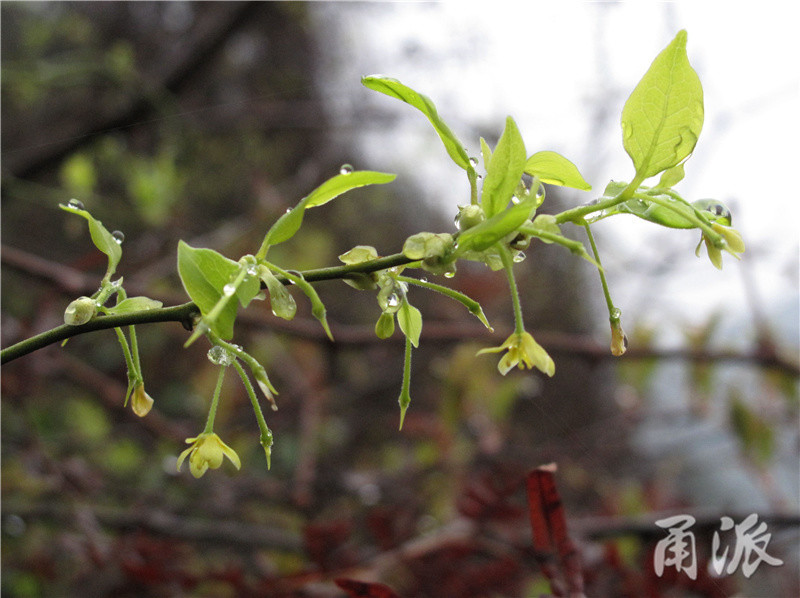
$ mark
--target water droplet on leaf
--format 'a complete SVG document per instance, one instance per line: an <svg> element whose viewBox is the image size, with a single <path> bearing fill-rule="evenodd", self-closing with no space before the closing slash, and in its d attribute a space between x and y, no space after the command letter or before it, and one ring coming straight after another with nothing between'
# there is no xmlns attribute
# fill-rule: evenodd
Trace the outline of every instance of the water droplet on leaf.
<svg viewBox="0 0 800 598"><path fill-rule="evenodd" d="M455 276L455 272L453 271L447 271L449 272L445 272L444 275L447 278L452 278Z"/></svg>
<svg viewBox="0 0 800 598"><path fill-rule="evenodd" d="M340 168L339 173L342 175L347 175L351 174L354 170L353 166L349 164L343 164Z"/></svg>
<svg viewBox="0 0 800 598"><path fill-rule="evenodd" d="M525 253L521 251L517 251L513 256L512 258L513 262L518 263L524 261L526 257Z"/></svg>
<svg viewBox="0 0 800 598"><path fill-rule="evenodd" d="M111 234L117 244L122 244L123 240L124 242L125 237L124 233L118 230L114 230Z"/></svg>
<svg viewBox="0 0 800 598"><path fill-rule="evenodd" d="M70 199L68 202L68 206L72 208L77 209L83 210L85 209L84 204L80 201L76 199Z"/></svg>
<svg viewBox="0 0 800 598"><path fill-rule="evenodd" d="M470 157L469 160L470 165L474 168L478 165L478 161L477 158L474 157Z"/></svg>
<svg viewBox="0 0 800 598"><path fill-rule="evenodd" d="M398 295L394 293L387 298L386 302L387 306L392 308L398 306L400 302Z"/></svg>
<svg viewBox="0 0 800 598"><path fill-rule="evenodd" d="M622 122L622 126L623 136L624 139L628 139L633 135L633 131L632 127L629 123L625 122Z"/></svg>
<svg viewBox="0 0 800 598"><path fill-rule="evenodd" d="M228 283L230 284L226 284L223 288L223 293L225 296L229 296L233 295L236 291L236 287L232 284Z"/></svg>

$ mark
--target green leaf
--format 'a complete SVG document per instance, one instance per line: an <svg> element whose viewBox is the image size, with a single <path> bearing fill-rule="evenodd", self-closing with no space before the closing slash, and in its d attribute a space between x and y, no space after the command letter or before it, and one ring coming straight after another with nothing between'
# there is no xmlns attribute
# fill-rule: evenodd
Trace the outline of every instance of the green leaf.
<svg viewBox="0 0 800 598"><path fill-rule="evenodd" d="M591 190L591 186L585 180L575 165L568 159L553 151L540 151L529 157L525 163L524 172L537 177L543 182L556 185L569 187L581 190Z"/></svg>
<svg viewBox="0 0 800 598"><path fill-rule="evenodd" d="M178 247L178 272L186 292L199 309L205 318L224 297L222 289L239 270L239 264L210 249L200 248L193 248L181 240ZM236 317L237 305L236 301L228 301L214 321L204 321L207 326L222 339L229 340L233 335L233 325Z"/></svg>
<svg viewBox="0 0 800 598"><path fill-rule="evenodd" d="M490 247L518 228L528 220L534 212L538 201L536 197L531 197L516 204L483 222L461 233L457 241L457 246L454 256L458 256L467 251L482 251Z"/></svg>
<svg viewBox="0 0 800 598"><path fill-rule="evenodd" d="M408 338L414 347L418 347L419 341L422 329L422 314L418 309L410 304L407 300L403 300L401 306L396 315L399 326L404 335Z"/></svg>
<svg viewBox="0 0 800 598"><path fill-rule="evenodd" d="M283 319L292 320L296 313L296 302L292 296L286 288L274 275L266 266L262 265L258 268L260 279L264 281L270 296L271 307L273 314Z"/></svg>
<svg viewBox="0 0 800 598"><path fill-rule="evenodd" d="M108 278L115 272L122 255L121 243L103 226L101 222L93 217L88 211L69 205L59 204L60 208L66 211L80 216L84 218L88 221L89 229L91 238L95 246L103 253L108 256L108 264L106 278Z"/></svg>
<svg viewBox="0 0 800 598"><path fill-rule="evenodd" d="M124 299L116 305L104 310L107 315L117 315L125 313L130 313L161 308L164 303L144 296L137 296Z"/></svg>
<svg viewBox="0 0 800 598"><path fill-rule="evenodd" d="M261 291L259 277L255 275L246 274L244 278L236 288L236 295L242 307L247 307L251 301L257 297ZM239 268L248 268L248 266L240 264Z"/></svg>
<svg viewBox="0 0 800 598"><path fill-rule="evenodd" d="M397 176L393 174L371 171L356 171L346 174L338 174L325 182L300 201L296 206L279 218L266 234L258 257L264 258L268 247L288 240L297 232L302 224L304 214L306 209L323 205L340 195L352 189L374 184L385 184L394 180Z"/></svg>
<svg viewBox="0 0 800 598"><path fill-rule="evenodd" d="M686 51L687 33L682 29L674 39L655 59L649 69L629 97L623 109L621 121L624 147L634 163L637 180L642 181L680 163L692 153L702 129L704 116L702 85L696 73L690 65Z"/></svg>
<svg viewBox="0 0 800 598"><path fill-rule="evenodd" d="M326 309L322 301L311 284L305 280L299 272L291 272L283 270L270 263L270 267L287 278L299 288L307 297L311 304L313 316L318 319L329 339L333 341L333 336L328 324L326 314Z"/></svg>
<svg viewBox="0 0 800 598"><path fill-rule="evenodd" d="M395 326L394 320L395 316L393 313L386 312L382 312L381 315L376 323L375 329L375 333L378 338L383 339L389 338L394 334Z"/></svg>
<svg viewBox="0 0 800 598"><path fill-rule="evenodd" d="M657 186L663 188L671 188L683 179L685 175L684 164L681 163L664 171Z"/></svg>
<svg viewBox="0 0 800 598"><path fill-rule="evenodd" d="M492 155L487 168L487 174L482 188L481 205L488 218L500 212L506 207L520 181L525 165L525 150L524 143L515 122L511 117L507 117L504 131Z"/></svg>
<svg viewBox="0 0 800 598"><path fill-rule="evenodd" d="M480 144L483 162L485 168L488 168L488 164L490 163L492 155L492 150L482 136L480 139Z"/></svg>
<svg viewBox="0 0 800 598"><path fill-rule="evenodd" d="M468 155L463 145L446 124L442 121L432 100L426 96L419 93L395 79L377 75L362 77L362 84L366 87L407 103L421 111L430 121L443 143L451 159L459 166L467 170L471 167Z"/></svg>

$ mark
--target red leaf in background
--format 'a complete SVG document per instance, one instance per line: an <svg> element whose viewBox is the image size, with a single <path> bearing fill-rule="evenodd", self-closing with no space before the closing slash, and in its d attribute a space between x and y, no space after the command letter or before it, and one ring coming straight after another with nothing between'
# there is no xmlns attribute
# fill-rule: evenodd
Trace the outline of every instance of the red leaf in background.
<svg viewBox="0 0 800 598"><path fill-rule="evenodd" d="M351 598L399 598L397 594L390 588L384 584L364 582L343 578L338 578L334 580L337 586L344 590Z"/></svg>
<svg viewBox="0 0 800 598"><path fill-rule="evenodd" d="M552 593L556 596L583 595L584 585L579 555L568 534L563 506L555 482L554 474L557 468L555 464L539 466L527 475L527 490L534 549L543 573L550 580ZM560 568L556 567L556 552Z"/></svg>

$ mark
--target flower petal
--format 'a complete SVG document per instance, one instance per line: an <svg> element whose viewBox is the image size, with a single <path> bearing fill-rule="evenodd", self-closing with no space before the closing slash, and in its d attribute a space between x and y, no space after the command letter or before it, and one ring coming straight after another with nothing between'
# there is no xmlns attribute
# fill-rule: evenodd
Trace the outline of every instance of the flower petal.
<svg viewBox="0 0 800 598"><path fill-rule="evenodd" d="M194 447L189 447L180 454L177 461L177 470L180 471L181 469L182 464L187 456L188 455L194 450Z"/></svg>
<svg viewBox="0 0 800 598"><path fill-rule="evenodd" d="M198 479L203 476L208 469L208 463L204 461L200 462L196 460L190 460L190 470L193 476Z"/></svg>
<svg viewBox="0 0 800 598"><path fill-rule="evenodd" d="M224 441L219 440L223 454L232 462L237 469L240 469L241 465L240 459L237 453L229 446L223 442Z"/></svg>
<svg viewBox="0 0 800 598"><path fill-rule="evenodd" d="M517 351L512 349L503 356L500 360L497 367L500 373L505 376L511 369L519 363L519 358L517 354Z"/></svg>

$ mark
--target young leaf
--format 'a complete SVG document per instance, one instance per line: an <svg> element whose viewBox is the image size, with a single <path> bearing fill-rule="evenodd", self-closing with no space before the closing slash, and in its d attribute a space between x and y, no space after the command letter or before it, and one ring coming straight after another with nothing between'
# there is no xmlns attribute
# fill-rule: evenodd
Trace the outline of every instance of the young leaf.
<svg viewBox="0 0 800 598"><path fill-rule="evenodd" d="M178 247L178 272L186 292L200 310L203 316L207 316L223 297L222 290L239 269L239 264L210 249L200 248L193 248L181 240ZM233 326L237 310L237 302L228 300L216 320L206 323L212 331L223 339L228 340L233 336Z"/></svg>
<svg viewBox="0 0 800 598"><path fill-rule="evenodd" d="M242 307L247 307L251 301L259 295L260 291L260 281L258 276L247 274L236 289L236 295Z"/></svg>
<svg viewBox="0 0 800 598"><path fill-rule="evenodd" d="M504 131L492 155L487 168L487 173L482 189L481 204L487 217L491 217L505 209L521 179L526 160L524 143L515 122L511 117L507 117Z"/></svg>
<svg viewBox="0 0 800 598"><path fill-rule="evenodd" d="M457 241L457 246L454 256L458 256L467 251L482 251L489 248L504 237L518 228L529 219L535 210L538 201L536 197L530 197L497 214L485 221L461 233Z"/></svg>
<svg viewBox="0 0 800 598"><path fill-rule="evenodd" d="M271 263L270 267L293 282L307 297L311 304L313 316L318 319L329 339L333 341L333 336L327 321L325 306L314 288L310 283L306 281L300 273L285 271L272 264Z"/></svg>
<svg viewBox="0 0 800 598"><path fill-rule="evenodd" d="M529 157L525 163L524 172L537 177L543 182L556 185L569 187L581 190L591 190L591 186L585 180L575 165L568 159L553 151L540 151Z"/></svg>
<svg viewBox="0 0 800 598"><path fill-rule="evenodd" d="M397 320L401 330L414 347L418 347L420 337L422 328L422 316L420 311L405 299L397 313Z"/></svg>
<svg viewBox="0 0 800 598"><path fill-rule="evenodd" d="M287 320L292 320L296 313L296 302L284 285L278 280L266 266L262 265L258 269L260 279L264 281L270 296L271 307L273 314Z"/></svg>
<svg viewBox="0 0 800 598"><path fill-rule="evenodd" d="M664 171L659 180L657 187L666 188L671 188L684 178L685 174L684 164L681 163Z"/></svg>
<svg viewBox="0 0 800 598"><path fill-rule="evenodd" d="M492 150L482 136L480 139L480 144L483 162L485 168L488 168L488 164L490 163L492 155Z"/></svg>
<svg viewBox="0 0 800 598"><path fill-rule="evenodd" d="M330 201L340 195L352 189L368 185L389 183L395 179L397 175L372 171L356 171L346 174L338 174L325 182L300 201L294 208L282 215L268 231L263 242L259 257L263 258L267 247L283 242L291 238L299 229L302 223L305 210L309 208L320 206Z"/></svg>
<svg viewBox="0 0 800 598"><path fill-rule="evenodd" d="M426 96L419 93L395 79L377 75L362 77L362 84L368 88L405 102L421 111L429 120L438 134L451 158L457 165L466 170L470 168L469 157L463 145L446 124L442 121L432 100Z"/></svg>
<svg viewBox="0 0 800 598"><path fill-rule="evenodd" d="M160 308L164 303L144 296L137 296L124 299L115 306L105 309L106 315L117 315L125 313L130 313Z"/></svg>
<svg viewBox="0 0 800 598"><path fill-rule="evenodd" d="M108 256L108 266L106 276L107 279L114 273L122 255L121 243L97 220L86 210L68 205L59 204L60 208L71 213L78 215L84 218L88 221L90 235L94 245L103 253Z"/></svg>
<svg viewBox="0 0 800 598"><path fill-rule="evenodd" d="M626 102L621 117L624 148L633 161L638 181L642 181L678 164L688 157L694 149L703 125L704 114L702 86L696 73L690 65L686 51L687 33L682 29L674 39L655 59Z"/></svg>

